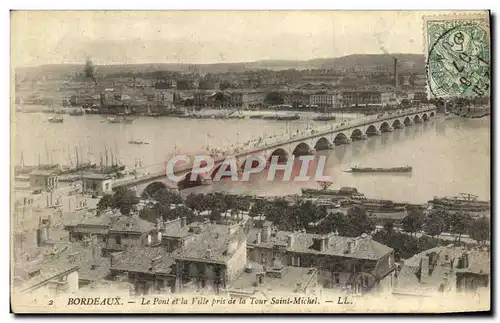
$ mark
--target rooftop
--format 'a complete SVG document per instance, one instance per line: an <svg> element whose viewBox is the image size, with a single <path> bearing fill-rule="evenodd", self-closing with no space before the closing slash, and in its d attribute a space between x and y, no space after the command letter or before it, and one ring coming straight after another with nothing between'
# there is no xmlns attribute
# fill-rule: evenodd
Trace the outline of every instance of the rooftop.
<svg viewBox="0 0 500 323"><path fill-rule="evenodd" d="M293 267L277 265L276 268L266 268L259 264L255 263L249 263L249 264L243 273L232 282L228 289L233 292L238 292L251 293L258 290L263 291L282 292L299 292L303 289L309 287L314 286L317 282L316 270L313 268ZM261 281L259 280L259 276L262 276Z"/></svg>
<svg viewBox="0 0 500 323"><path fill-rule="evenodd" d="M110 231L130 232L134 232L143 233L151 231L155 229L155 224L148 221L140 218L135 214L134 215L118 217L116 221L112 221L110 225Z"/></svg>
<svg viewBox="0 0 500 323"><path fill-rule="evenodd" d="M232 255L228 249L231 242L241 243L245 238L243 234L240 235L235 232L230 232L231 226L214 224L208 223L206 224L190 223L191 231L194 233L192 239L173 254L176 259L199 259L210 262L226 263L232 256Z"/></svg>
<svg viewBox="0 0 500 323"><path fill-rule="evenodd" d="M50 280L66 272L77 270L79 271L79 279L86 279L93 281L104 278L109 272L109 260L105 258L101 257L100 248L98 245L87 247L77 243L56 243L50 246L36 248L36 253L32 253L29 259L25 259L17 264L14 270L14 275L17 279L17 283L23 289L31 288L46 281ZM29 277L38 271L39 273L30 278Z"/></svg>
<svg viewBox="0 0 500 323"><path fill-rule="evenodd" d="M460 273L490 274L490 253L486 251L478 250L477 249L468 251L462 247L457 247L451 245L447 246L441 246L430 249L417 254L405 261L398 274L396 292L419 294L430 294L436 292L443 283L453 278L455 274ZM428 263L427 268L431 268L427 277L420 279L424 257L430 257ZM458 259L467 252L469 259L469 266L465 268L458 268L459 264Z"/></svg>
<svg viewBox="0 0 500 323"><path fill-rule="evenodd" d="M164 247L160 246L142 246L136 247L129 248L113 258L111 269L128 272L135 272L156 274L154 273L170 274L172 270L172 265L174 264L174 260L166 251Z"/></svg>
<svg viewBox="0 0 500 323"><path fill-rule="evenodd" d="M376 241L372 240L370 236L366 235L357 238L337 236L332 233L328 235L319 235L302 232L274 231L266 242L262 241L257 245L257 236L260 230L258 229L252 229L247 236L247 244L257 246L263 248L272 248L279 247L286 248L287 251L304 253L319 254L361 259L377 260L393 251L393 249ZM325 239L327 242L323 251L319 251L313 247L315 239ZM290 236L294 236L290 246L288 243ZM349 243L352 243L350 252L348 252L349 247Z"/></svg>

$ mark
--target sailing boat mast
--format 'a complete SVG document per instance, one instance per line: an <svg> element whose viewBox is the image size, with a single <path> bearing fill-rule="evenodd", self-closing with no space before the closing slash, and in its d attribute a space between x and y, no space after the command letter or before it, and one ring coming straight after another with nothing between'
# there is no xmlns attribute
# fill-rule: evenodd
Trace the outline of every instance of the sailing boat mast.
<svg viewBox="0 0 500 323"><path fill-rule="evenodd" d="M108 166L108 153L106 145L105 147L105 164L107 168Z"/></svg>
<svg viewBox="0 0 500 323"><path fill-rule="evenodd" d="M79 158L78 149L75 145L76 159L76 166L78 169L79 165Z"/></svg>
<svg viewBox="0 0 500 323"><path fill-rule="evenodd" d="M24 160L23 151L21 151L20 164L21 168L24 168Z"/></svg>
<svg viewBox="0 0 500 323"><path fill-rule="evenodd" d="M45 150L47 163L49 160L49 155L48 150L47 143L45 140Z"/></svg>

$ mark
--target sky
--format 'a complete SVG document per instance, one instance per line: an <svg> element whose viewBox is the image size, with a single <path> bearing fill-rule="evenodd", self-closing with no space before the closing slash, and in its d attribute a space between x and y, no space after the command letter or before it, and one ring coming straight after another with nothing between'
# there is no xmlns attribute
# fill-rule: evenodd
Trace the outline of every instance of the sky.
<svg viewBox="0 0 500 323"><path fill-rule="evenodd" d="M15 11L11 15L11 59L13 66L29 66L47 64L83 64L88 56L96 64L179 63L248 62L265 59L296 60L337 57L352 54L412 53L424 54L424 40L422 18L427 13L415 11L248 11Z"/></svg>

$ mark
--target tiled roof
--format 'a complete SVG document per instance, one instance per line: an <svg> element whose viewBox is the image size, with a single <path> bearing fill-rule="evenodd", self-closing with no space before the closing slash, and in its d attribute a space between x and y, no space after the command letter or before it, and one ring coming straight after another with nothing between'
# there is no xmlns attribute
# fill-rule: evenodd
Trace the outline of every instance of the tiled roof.
<svg viewBox="0 0 500 323"><path fill-rule="evenodd" d="M404 261L404 264L398 274L398 283L396 292L400 292L418 294L423 294L435 292L439 289L440 285L445 281L445 277L449 277L448 279L453 281L453 278L456 273L467 272L479 274L490 274L490 257L488 251L472 250L468 252L469 256L469 266L466 268L457 268L458 264L458 260L467 250L462 247L455 247L451 245L449 246L441 246L426 250ZM423 257L434 253L437 255L436 262L430 275L419 281L417 275L421 270L421 265ZM453 271L450 265L453 259Z"/></svg>
<svg viewBox="0 0 500 323"><path fill-rule="evenodd" d="M173 258L166 252L165 248L160 246L154 247L140 246L142 247L135 247L126 249L123 253L117 256L113 262L111 267L113 270L138 272L145 273L157 273L170 274L172 270L172 266L174 262Z"/></svg>
<svg viewBox="0 0 500 323"><path fill-rule="evenodd" d="M258 284L257 274L265 273L262 265L254 263L250 263L247 270L245 270L242 274L232 281L228 289L231 292L252 292L255 290L261 290L277 292L283 291L290 292L297 292L298 284L300 284L300 288L304 288L316 283L313 274L316 269L301 267L284 267L280 268L280 277L274 277L270 275L264 275L262 284Z"/></svg>
<svg viewBox="0 0 500 323"><path fill-rule="evenodd" d="M75 214L71 220L65 225L70 226L75 226L79 225L86 226L84 225L101 226L109 226L111 222L111 218L116 216L121 216L121 213L117 210L107 210L102 212L98 215L94 212L90 212L86 210Z"/></svg>
<svg viewBox="0 0 500 323"><path fill-rule="evenodd" d="M181 225L181 219L177 219L166 223L165 222L163 236L170 237L184 237L190 234L189 230L191 226L187 225L186 224L183 228Z"/></svg>
<svg viewBox="0 0 500 323"><path fill-rule="evenodd" d="M142 219L135 215L130 216L122 216L115 222L110 224L110 231L131 232L136 232L143 233L151 231L155 229L155 224L152 223L146 220Z"/></svg>
<svg viewBox="0 0 500 323"><path fill-rule="evenodd" d="M312 248L313 244L313 239L319 239L326 236L301 232L278 231L269 238L267 242L262 242L256 245L258 229L252 229L247 236L247 244L253 245L263 248L273 248L280 245L288 251L293 252L320 254L326 254L334 256L338 256L351 258L377 260L393 251L393 249L376 241L372 240L370 236L356 238L337 236L332 234L328 235L328 244L325 250L321 251ZM292 246L287 245L288 235L294 235ZM348 249L348 241L353 243L351 252L346 252Z"/></svg>
<svg viewBox="0 0 500 323"><path fill-rule="evenodd" d="M174 253L174 257L177 259L201 259L204 261L219 262L226 263L232 256L228 251L229 242L236 240L235 243L241 243L245 239L244 235L230 234L229 230L229 226L225 225L209 224L200 224L200 232L193 234L193 238L181 248Z"/></svg>

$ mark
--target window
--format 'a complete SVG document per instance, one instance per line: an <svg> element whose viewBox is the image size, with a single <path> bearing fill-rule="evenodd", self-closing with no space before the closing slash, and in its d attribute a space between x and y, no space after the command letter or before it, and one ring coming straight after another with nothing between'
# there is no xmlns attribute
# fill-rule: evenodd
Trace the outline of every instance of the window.
<svg viewBox="0 0 500 323"><path fill-rule="evenodd" d="M339 284L340 282L340 274L338 273L333 273L333 279L334 283Z"/></svg>
<svg viewBox="0 0 500 323"><path fill-rule="evenodd" d="M296 256L298 257L293 257L292 255L292 266L300 267L300 257Z"/></svg>
<svg viewBox="0 0 500 323"><path fill-rule="evenodd" d="M448 261L449 259L449 255L445 255L445 261Z"/></svg>
<svg viewBox="0 0 500 323"><path fill-rule="evenodd" d="M116 244L121 245L121 238L122 237L118 236L116 238Z"/></svg>

